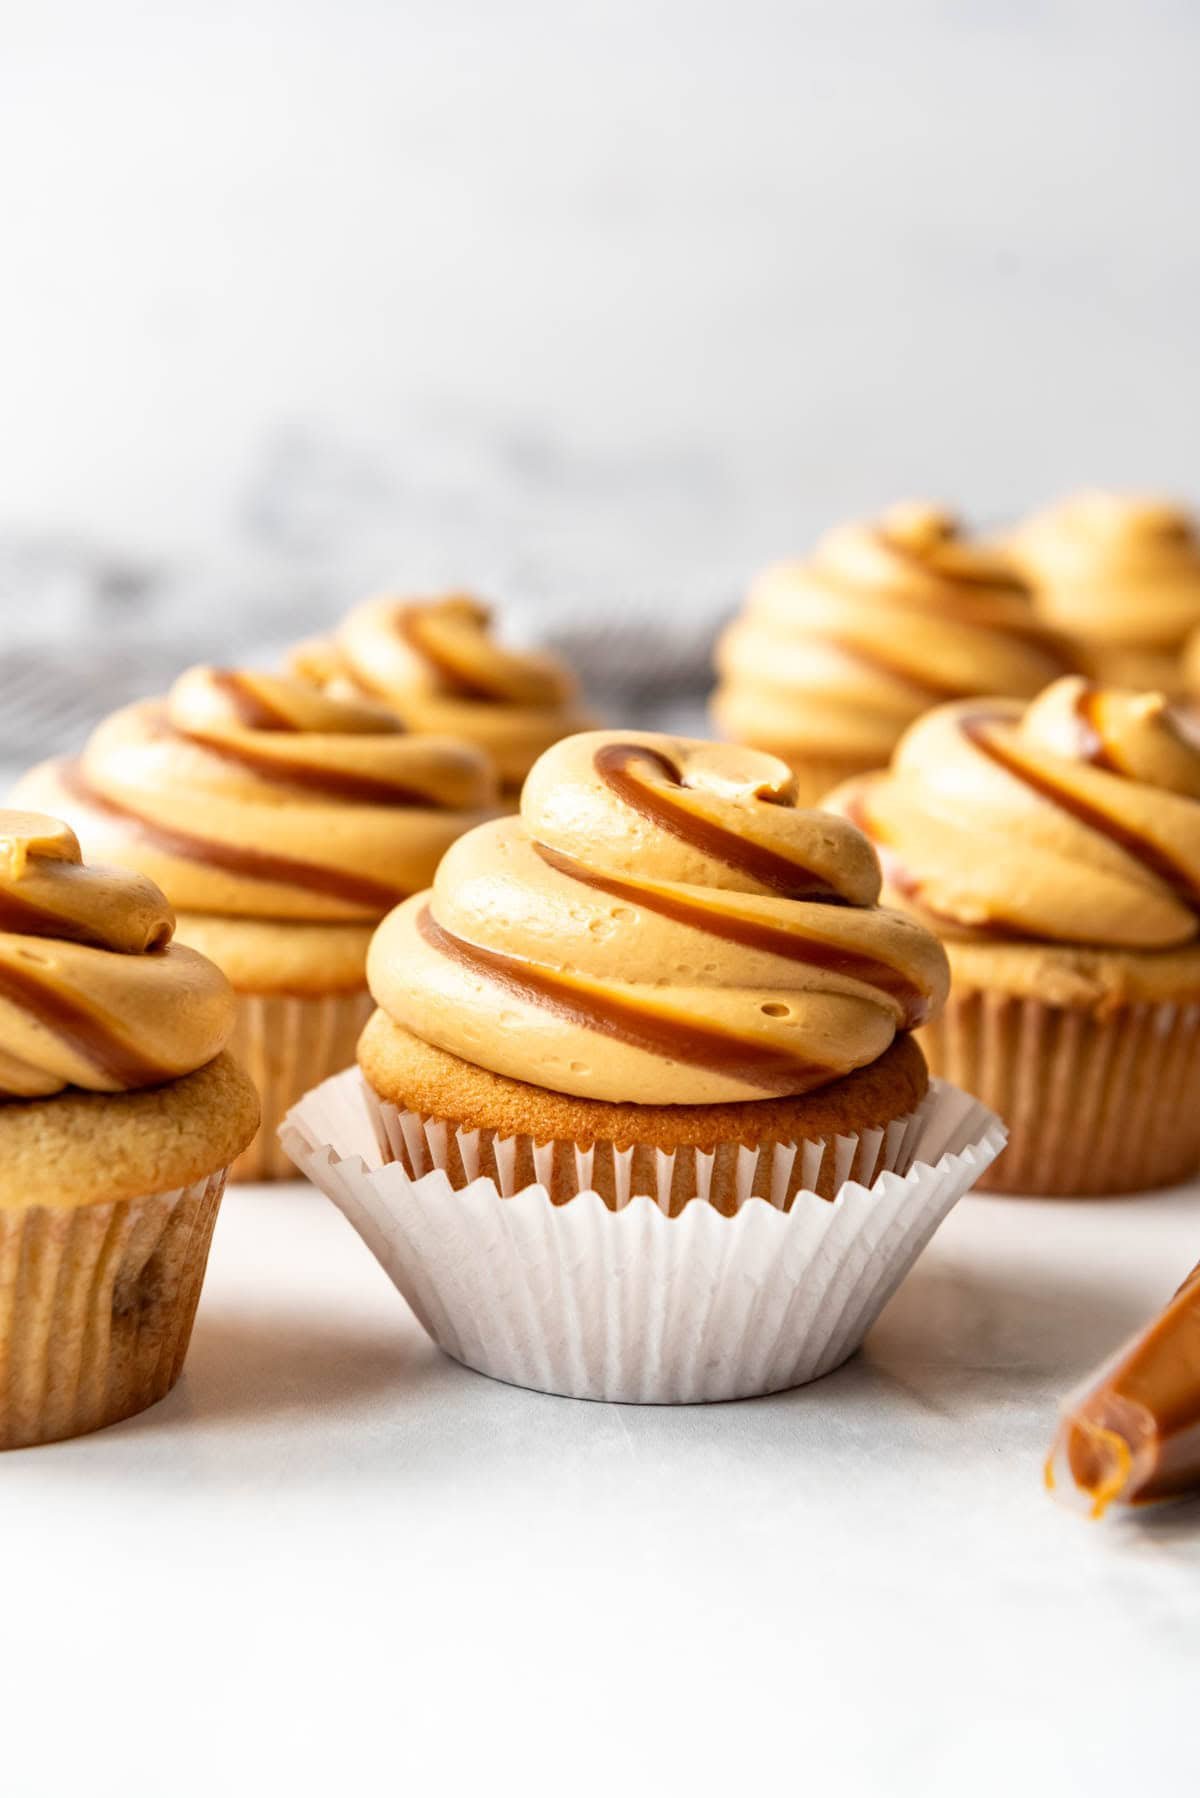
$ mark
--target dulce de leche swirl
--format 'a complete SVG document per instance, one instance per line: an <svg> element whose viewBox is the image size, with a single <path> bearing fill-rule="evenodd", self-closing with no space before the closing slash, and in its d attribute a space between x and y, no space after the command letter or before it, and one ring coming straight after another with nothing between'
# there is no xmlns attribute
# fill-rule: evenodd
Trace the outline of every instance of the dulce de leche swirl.
<svg viewBox="0 0 1200 1798"><path fill-rule="evenodd" d="M46 764L23 777L17 796L66 813L93 854L138 868L160 884L180 911L235 917L314 921L373 920L428 881L450 841L493 811L497 797L492 772L483 754L462 742L406 734L391 713L378 705L324 695L300 680L198 667L180 677L165 700L131 705L99 726L79 759Z"/></svg>
<svg viewBox="0 0 1200 1798"><path fill-rule="evenodd" d="M492 635L490 609L470 596L456 594L428 600L372 599L353 610L332 639L300 646L290 659L293 671L335 692L364 694L389 706L409 730L438 733L477 745L491 757L505 788L518 787L534 761L550 745L589 722L580 706L575 679L561 662L548 654L504 648Z"/></svg>
<svg viewBox="0 0 1200 1798"><path fill-rule="evenodd" d="M1005 556L962 536L952 516L932 506L896 506L875 522L844 525L825 536L809 560L771 567L754 583L743 615L728 629L716 652L720 681L712 706L723 734L790 753L849 758L867 764L885 761L905 727L934 704L979 693L1030 696L1073 665L1060 642L1035 618L1028 587Z"/></svg>
<svg viewBox="0 0 1200 1798"><path fill-rule="evenodd" d="M542 756L525 784L519 816L487 823L461 839L442 862L432 889L394 910L375 933L367 975L376 1002L392 1019L427 1042L488 1070L576 1096L654 1104L700 1104L804 1093L875 1059L944 1000L949 975L941 946L913 920L877 908L880 871L867 841L841 818L795 807L793 778L784 764L757 751L642 733L593 732L569 738Z"/></svg>
<svg viewBox="0 0 1200 1798"><path fill-rule="evenodd" d="M160 891L144 876L118 869L84 867L77 838L67 825L38 813L0 809L0 1099L48 1097L68 1087L111 1093L141 1088L194 1072L218 1055L233 1028L234 1000L227 980L205 957L172 942L174 916Z"/></svg>
<svg viewBox="0 0 1200 1798"><path fill-rule="evenodd" d="M1184 690L1180 656L1185 640L1200 624L1200 538L1190 514L1168 501L1103 492L1087 492L1065 501L1028 521L1013 534L1010 550L1034 584L1036 602L1043 617L1078 640L1084 671L1117 684L1161 687L1172 697Z"/></svg>
<svg viewBox="0 0 1200 1798"><path fill-rule="evenodd" d="M1111 1504L1142 1505L1182 1497L1200 1490L1200 1265L1194 1268L1165 1309L1112 1361L1108 1362L1089 1389L1069 1403L1046 1469L1047 1486L1086 1501L1093 1517L1101 1517Z"/></svg>
<svg viewBox="0 0 1200 1798"><path fill-rule="evenodd" d="M1200 928L1200 748L1162 695L1103 688L1074 675L1055 683L1027 708L1016 701L975 701L939 708L911 728L898 747L890 771L845 783L829 804L859 825L877 846L891 894L935 920L943 934L1003 936L1136 950L1178 947L1193 943Z"/></svg>

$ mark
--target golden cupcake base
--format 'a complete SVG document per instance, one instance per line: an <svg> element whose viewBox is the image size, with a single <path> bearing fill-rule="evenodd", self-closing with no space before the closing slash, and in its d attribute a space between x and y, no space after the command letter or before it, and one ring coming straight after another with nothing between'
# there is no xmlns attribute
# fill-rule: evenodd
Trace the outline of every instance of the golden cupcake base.
<svg viewBox="0 0 1200 1798"><path fill-rule="evenodd" d="M380 1103L430 1120L448 1133L447 1172L456 1189L484 1176L513 1191L540 1181L556 1206L570 1202L579 1190L578 1151L587 1150L589 1186L614 1210L629 1192L658 1192L663 1183L662 1159L670 1161L669 1178L661 1196L669 1216L681 1212L698 1191L723 1215L733 1215L749 1197L761 1197L786 1210L801 1189L831 1200L849 1177L869 1184L885 1165L894 1128L912 1117L929 1091L924 1057L910 1036L900 1036L878 1060L806 1095L702 1106L619 1104L569 1096L490 1072L424 1042L378 1010L361 1040L359 1058L371 1096ZM385 1159L399 1159L412 1179L425 1172L422 1149L413 1154L403 1135L380 1139ZM470 1135L469 1166L456 1144L459 1131ZM745 1152L754 1151L753 1172L747 1176Z"/></svg>

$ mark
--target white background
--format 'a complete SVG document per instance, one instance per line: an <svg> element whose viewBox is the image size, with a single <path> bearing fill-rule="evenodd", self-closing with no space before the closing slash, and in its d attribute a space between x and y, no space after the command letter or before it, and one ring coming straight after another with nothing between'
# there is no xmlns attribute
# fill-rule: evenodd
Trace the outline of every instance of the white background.
<svg viewBox="0 0 1200 1798"><path fill-rule="evenodd" d="M81 531L103 544L172 557L282 555L297 575L319 563L340 600L361 579L490 578L504 595L646 591L660 607L726 603L763 557L802 546L830 518L910 493L944 495L994 519L1086 479L1193 489L1200 253L1195 223L1200 15L1186 0L835 0L606 0L243 0L238 4L0 0L0 528ZM254 583L211 596L226 631L250 631Z"/></svg>

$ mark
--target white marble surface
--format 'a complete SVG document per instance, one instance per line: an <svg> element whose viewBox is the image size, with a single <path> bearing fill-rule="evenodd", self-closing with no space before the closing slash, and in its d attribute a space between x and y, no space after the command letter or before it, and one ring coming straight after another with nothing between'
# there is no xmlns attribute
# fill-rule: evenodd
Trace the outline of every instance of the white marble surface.
<svg viewBox="0 0 1200 1798"><path fill-rule="evenodd" d="M1039 1477L1059 1398L1172 1290L1199 1251L1200 1188L1107 1205L967 1199L951 1217L854 1362L810 1389L750 1403L671 1410L564 1401L496 1385L441 1358L335 1209L308 1188L236 1190L226 1201L189 1362L180 1388L150 1414L84 1441L5 1456L0 1474L4 1543L4 1791L18 1798L129 1794L480 1792L556 1793L810 1790L948 1798L1020 1792L1094 1798L1187 1788L1200 1631L1200 1518L1194 1505L1114 1527L1093 1526L1047 1499Z"/></svg>

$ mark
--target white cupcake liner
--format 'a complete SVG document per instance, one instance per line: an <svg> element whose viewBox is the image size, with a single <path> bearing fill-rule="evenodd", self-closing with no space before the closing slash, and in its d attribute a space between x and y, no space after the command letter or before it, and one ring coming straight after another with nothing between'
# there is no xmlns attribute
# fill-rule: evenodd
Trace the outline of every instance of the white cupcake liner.
<svg viewBox="0 0 1200 1798"><path fill-rule="evenodd" d="M286 1117L279 1137L296 1166L340 1207L438 1346L458 1361L507 1383L566 1396L636 1403L706 1403L793 1388L833 1370L851 1355L947 1213L1004 1147L1005 1128L981 1103L939 1081L905 1130L889 1132L891 1153L908 1171L884 1171L867 1186L848 1179L831 1202L801 1191L787 1211L752 1197L730 1218L702 1200L669 1217L654 1195L632 1195L616 1210L587 1188L590 1152L576 1150L580 1192L556 1207L542 1184L506 1196L491 1178L454 1190L441 1166L452 1127L372 1105L360 1071L350 1068L311 1091ZM434 1165L417 1179L385 1154L380 1129L423 1146ZM738 1189L750 1192L757 1152L744 1149ZM858 1160L858 1138L838 1143L848 1167ZM455 1134L460 1154L471 1155L469 1133ZM659 1168L658 1192L670 1190L666 1166Z"/></svg>

